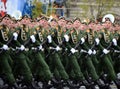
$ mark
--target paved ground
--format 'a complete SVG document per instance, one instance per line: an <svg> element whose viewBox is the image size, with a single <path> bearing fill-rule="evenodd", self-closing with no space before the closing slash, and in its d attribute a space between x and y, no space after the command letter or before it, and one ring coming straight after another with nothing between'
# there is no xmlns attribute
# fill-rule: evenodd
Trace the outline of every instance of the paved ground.
<svg viewBox="0 0 120 89"><path fill-rule="evenodd" d="M111 85L111 88L113 89L117 89L114 83ZM0 77L0 85L4 85L2 84L4 83L1 79ZM87 89L83 86L78 89ZM64 87L64 89L70 89L68 87ZM96 85L96 89L100 89L97 87ZM57 89L55 88L50 88L53 89ZM43 85L41 84L40 84L41 86Z"/></svg>
<svg viewBox="0 0 120 89"><path fill-rule="evenodd" d="M113 89L117 89L115 85L111 85L111 88ZM85 86L78 88L80 89L87 89L84 87ZM64 89L70 89L68 87L64 87ZM97 86L96 89L99 89ZM53 89L57 89L55 88L50 88Z"/></svg>

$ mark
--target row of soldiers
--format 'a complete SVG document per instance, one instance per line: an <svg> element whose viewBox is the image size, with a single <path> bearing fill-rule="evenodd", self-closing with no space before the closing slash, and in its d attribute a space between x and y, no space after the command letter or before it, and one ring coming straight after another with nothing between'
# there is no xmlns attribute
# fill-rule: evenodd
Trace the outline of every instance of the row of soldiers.
<svg viewBox="0 0 120 89"><path fill-rule="evenodd" d="M50 20L45 17L42 17L38 19L31 19L26 16L21 19L17 21L6 16L0 21L0 76L4 83L5 84L0 85L0 89L14 89L12 88L19 89L48 89L52 87L59 89L64 89L65 85L71 89L78 89L82 86L86 87L86 89L96 89L96 86L102 89L111 89L110 85L113 81L117 88L120 89L120 80L118 76L117 76L120 72L120 33L120 25L112 23L108 17L104 23L95 23L93 20L89 23L84 22L82 24L79 18L73 20L67 20L63 17L59 18L59 20L53 19ZM42 86L39 83L41 82Z"/></svg>

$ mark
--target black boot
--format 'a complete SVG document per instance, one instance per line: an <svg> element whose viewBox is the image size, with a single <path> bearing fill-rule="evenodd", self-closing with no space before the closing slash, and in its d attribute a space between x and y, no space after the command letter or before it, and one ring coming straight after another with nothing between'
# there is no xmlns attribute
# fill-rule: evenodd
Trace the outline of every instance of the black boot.
<svg viewBox="0 0 120 89"><path fill-rule="evenodd" d="M25 85L26 85L28 89L42 89L36 85L35 82L32 81L31 83L25 83Z"/></svg>
<svg viewBox="0 0 120 89"><path fill-rule="evenodd" d="M9 86L7 85L0 85L0 89L8 89Z"/></svg>
<svg viewBox="0 0 120 89"><path fill-rule="evenodd" d="M105 86L105 89L113 89L111 88L109 83L108 82Z"/></svg>
<svg viewBox="0 0 120 89"><path fill-rule="evenodd" d="M31 85L32 89L41 89L41 87L36 85L37 84L33 81L32 80Z"/></svg>
<svg viewBox="0 0 120 89"><path fill-rule="evenodd" d="M105 89L106 86L105 86L104 82L100 79L99 79L96 81L95 82L99 87L101 89Z"/></svg>
<svg viewBox="0 0 120 89"><path fill-rule="evenodd" d="M56 87L61 84L62 84L61 80L59 79L55 79L54 76L51 80L51 84L52 83L54 87Z"/></svg>
<svg viewBox="0 0 120 89"><path fill-rule="evenodd" d="M91 87L91 84L87 83L89 82L85 80L81 82L83 83L82 84L88 89L92 88Z"/></svg>
<svg viewBox="0 0 120 89"><path fill-rule="evenodd" d="M23 88L19 87L17 83L15 83L11 85L8 86L12 89L12 88L15 89L13 88L17 89L21 89Z"/></svg>
<svg viewBox="0 0 120 89"><path fill-rule="evenodd" d="M79 89L80 87L80 82L78 81L73 80L69 80L68 83L69 88L72 89Z"/></svg>
<svg viewBox="0 0 120 89"><path fill-rule="evenodd" d="M114 81L118 89L120 89L120 80L117 79Z"/></svg>
<svg viewBox="0 0 120 89"><path fill-rule="evenodd" d="M42 89L49 89L53 87L53 85L51 81L47 81L49 82L45 81L44 80Z"/></svg>

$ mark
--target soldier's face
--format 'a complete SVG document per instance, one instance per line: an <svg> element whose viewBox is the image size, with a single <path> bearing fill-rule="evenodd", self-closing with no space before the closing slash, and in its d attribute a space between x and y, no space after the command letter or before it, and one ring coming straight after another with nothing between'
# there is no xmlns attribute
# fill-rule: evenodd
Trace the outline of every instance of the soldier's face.
<svg viewBox="0 0 120 89"><path fill-rule="evenodd" d="M30 19L28 18L24 18L20 21L25 24L29 24L30 23Z"/></svg>
<svg viewBox="0 0 120 89"><path fill-rule="evenodd" d="M103 28L102 27L100 24L96 24L95 29L96 30L98 31Z"/></svg>
<svg viewBox="0 0 120 89"><path fill-rule="evenodd" d="M76 22L75 20L73 24L75 28L78 28L81 24L79 20L76 20Z"/></svg>
<svg viewBox="0 0 120 89"><path fill-rule="evenodd" d="M66 21L64 19L60 19L58 22L59 25L63 27L66 26Z"/></svg>
<svg viewBox="0 0 120 89"><path fill-rule="evenodd" d="M95 23L90 23L89 26L90 29L94 29L95 27Z"/></svg>
<svg viewBox="0 0 120 89"><path fill-rule="evenodd" d="M39 23L41 26L43 24L43 20L40 20Z"/></svg>
<svg viewBox="0 0 120 89"><path fill-rule="evenodd" d="M46 25L48 25L48 21L46 20L44 20L43 24Z"/></svg>
<svg viewBox="0 0 120 89"><path fill-rule="evenodd" d="M109 29L112 25L113 24L109 21L107 21L102 25L106 28Z"/></svg>
<svg viewBox="0 0 120 89"><path fill-rule="evenodd" d="M43 26L48 22L44 19L43 19L39 21L39 23L42 27Z"/></svg>
<svg viewBox="0 0 120 89"><path fill-rule="evenodd" d="M2 22L5 24L7 24L11 21L10 18L6 17L4 18L3 18Z"/></svg>
<svg viewBox="0 0 120 89"><path fill-rule="evenodd" d="M15 24L12 20L9 24L10 29L11 28L15 27Z"/></svg>
<svg viewBox="0 0 120 89"><path fill-rule="evenodd" d="M69 21L66 25L66 29L67 28L69 29L73 27L73 24L70 22Z"/></svg>
<svg viewBox="0 0 120 89"><path fill-rule="evenodd" d="M54 21L53 20L50 24L51 28L52 26L53 28L58 26L58 23Z"/></svg>
<svg viewBox="0 0 120 89"><path fill-rule="evenodd" d="M89 27L87 25L83 24L81 24L79 29L81 30L85 30Z"/></svg>
<svg viewBox="0 0 120 89"><path fill-rule="evenodd" d="M120 26L119 25L115 25L115 30L120 30Z"/></svg>
<svg viewBox="0 0 120 89"><path fill-rule="evenodd" d="M31 23L30 18L26 18L26 22L27 24Z"/></svg>

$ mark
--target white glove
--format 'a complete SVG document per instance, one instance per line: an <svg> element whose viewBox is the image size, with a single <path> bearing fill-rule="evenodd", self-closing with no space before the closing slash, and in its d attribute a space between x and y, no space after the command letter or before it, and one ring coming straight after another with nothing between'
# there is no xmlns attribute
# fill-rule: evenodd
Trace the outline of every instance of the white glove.
<svg viewBox="0 0 120 89"><path fill-rule="evenodd" d="M51 35L49 35L47 36L48 42L48 43L52 43L52 39Z"/></svg>
<svg viewBox="0 0 120 89"><path fill-rule="evenodd" d="M117 74L118 79L120 79L120 73Z"/></svg>
<svg viewBox="0 0 120 89"><path fill-rule="evenodd" d="M89 56L90 55L93 53L91 49L89 49L88 52Z"/></svg>
<svg viewBox="0 0 120 89"><path fill-rule="evenodd" d="M96 50L93 50L93 54L95 55L96 54Z"/></svg>
<svg viewBox="0 0 120 89"><path fill-rule="evenodd" d="M96 45L99 45L100 41L99 38L97 38L95 39Z"/></svg>
<svg viewBox="0 0 120 89"><path fill-rule="evenodd" d="M17 40L18 36L19 35L15 32L13 33L14 39L15 40Z"/></svg>
<svg viewBox="0 0 120 89"><path fill-rule="evenodd" d="M80 52L83 53L87 53L87 51L82 49L81 50Z"/></svg>
<svg viewBox="0 0 120 89"><path fill-rule="evenodd" d="M56 51L60 51L62 49L58 46L54 49L56 49Z"/></svg>
<svg viewBox="0 0 120 89"><path fill-rule="evenodd" d="M104 49L103 52L104 54L108 54L110 51L106 49Z"/></svg>
<svg viewBox="0 0 120 89"><path fill-rule="evenodd" d="M120 51L118 50L114 50L115 53L120 53Z"/></svg>
<svg viewBox="0 0 120 89"><path fill-rule="evenodd" d="M85 40L82 36L81 40L81 44L82 44L86 41Z"/></svg>
<svg viewBox="0 0 120 89"><path fill-rule="evenodd" d="M72 54L73 54L77 51L73 48L70 49L72 50L70 50Z"/></svg>
<svg viewBox="0 0 120 89"><path fill-rule="evenodd" d="M34 44L36 41L36 39L34 35L30 36L30 38Z"/></svg>
<svg viewBox="0 0 120 89"><path fill-rule="evenodd" d="M3 47L1 47L5 50L8 50L9 49L7 45L3 45Z"/></svg>
<svg viewBox="0 0 120 89"><path fill-rule="evenodd" d="M117 41L114 37L114 39L112 39L112 41L115 47L116 45L117 47Z"/></svg>
<svg viewBox="0 0 120 89"><path fill-rule="evenodd" d="M70 41L69 40L69 37L66 33L64 36L66 42Z"/></svg>
<svg viewBox="0 0 120 89"><path fill-rule="evenodd" d="M40 49L38 50L43 50L41 49L43 48L41 44L38 48Z"/></svg>
<svg viewBox="0 0 120 89"><path fill-rule="evenodd" d="M25 49L24 45L21 45L20 49L21 51L25 50Z"/></svg>

